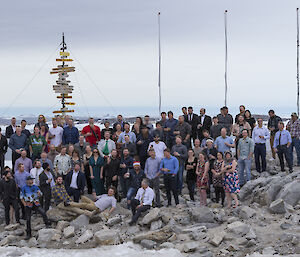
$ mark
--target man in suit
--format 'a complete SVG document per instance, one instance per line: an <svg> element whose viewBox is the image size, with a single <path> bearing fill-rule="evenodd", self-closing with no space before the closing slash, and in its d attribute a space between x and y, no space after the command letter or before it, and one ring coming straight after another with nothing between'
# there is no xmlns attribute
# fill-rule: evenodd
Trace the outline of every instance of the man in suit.
<svg viewBox="0 0 300 257"><path fill-rule="evenodd" d="M7 126L6 128L6 132L5 134L6 138L10 138L12 134L14 134L16 130L16 119L14 116L11 120L11 125Z"/></svg>
<svg viewBox="0 0 300 257"><path fill-rule="evenodd" d="M201 108L200 110L200 114L197 127L198 129L198 138L199 138L201 142L204 137L203 134L204 129L205 130L210 131L210 128L212 124L212 121L210 116L206 115L206 110L205 108Z"/></svg>
<svg viewBox="0 0 300 257"><path fill-rule="evenodd" d="M74 202L79 202L80 196L82 194L83 194L85 186L85 175L80 171L80 167L81 168L79 163L76 163L73 171L70 171L67 175L65 179L65 186L67 191L69 195L74 197Z"/></svg>
<svg viewBox="0 0 300 257"><path fill-rule="evenodd" d="M197 137L197 127L199 119L198 115L194 113L193 112L193 107L189 106L191 107L188 107L188 113L186 117L185 115L185 120L189 125L190 123L190 125L192 129L192 133L191 137L193 140L194 141Z"/></svg>
<svg viewBox="0 0 300 257"><path fill-rule="evenodd" d="M51 202L51 189L55 184L55 177L53 173L50 168L50 165L46 162L42 164L43 171L39 176L39 186L41 190L42 194L41 200L41 204L44 209L44 210L46 213L49 209Z"/></svg>

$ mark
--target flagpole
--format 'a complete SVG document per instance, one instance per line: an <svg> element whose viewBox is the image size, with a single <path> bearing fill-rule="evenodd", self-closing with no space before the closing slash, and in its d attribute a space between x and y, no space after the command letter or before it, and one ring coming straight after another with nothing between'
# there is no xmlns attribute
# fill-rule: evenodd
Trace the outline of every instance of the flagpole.
<svg viewBox="0 0 300 257"><path fill-rule="evenodd" d="M224 15L224 21L225 37L225 72L224 76L225 82L225 106L227 106L227 92L228 88L227 77L228 59L228 55L227 38L227 12L229 11L225 10Z"/></svg>
<svg viewBox="0 0 300 257"><path fill-rule="evenodd" d="M297 112L299 118L299 8L296 9L297 17Z"/></svg>
<svg viewBox="0 0 300 257"><path fill-rule="evenodd" d="M160 14L162 13L158 12L158 42L159 54L158 73L158 79L159 95L159 118L161 114L161 46L160 29Z"/></svg>

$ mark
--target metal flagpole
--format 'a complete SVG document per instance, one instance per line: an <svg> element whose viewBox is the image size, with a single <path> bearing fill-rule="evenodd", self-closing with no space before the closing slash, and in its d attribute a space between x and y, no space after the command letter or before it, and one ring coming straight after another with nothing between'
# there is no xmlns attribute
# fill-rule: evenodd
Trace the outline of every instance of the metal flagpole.
<svg viewBox="0 0 300 257"><path fill-rule="evenodd" d="M297 112L299 118L299 8L296 9L297 15Z"/></svg>
<svg viewBox="0 0 300 257"><path fill-rule="evenodd" d="M159 95L159 118L161 114L161 47L160 30L160 12L158 12L158 42L159 52L159 56L158 73L158 79Z"/></svg>
<svg viewBox="0 0 300 257"><path fill-rule="evenodd" d="M224 17L225 34L225 72L224 76L225 82L225 106L227 106L227 91L228 87L227 80L227 75L228 59L228 55L227 38L227 10L225 10Z"/></svg>

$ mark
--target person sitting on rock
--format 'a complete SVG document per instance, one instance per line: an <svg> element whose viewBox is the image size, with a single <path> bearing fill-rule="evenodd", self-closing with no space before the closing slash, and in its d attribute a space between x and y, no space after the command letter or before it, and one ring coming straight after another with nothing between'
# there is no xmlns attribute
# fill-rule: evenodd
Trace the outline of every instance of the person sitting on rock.
<svg viewBox="0 0 300 257"><path fill-rule="evenodd" d="M73 202L71 198L68 194L63 184L63 180L62 176L58 176L56 180L56 185L52 189L52 196L58 208L64 211L68 211L73 212L79 215L84 214L90 217L98 213L102 212L110 207L108 214L109 215L115 210L116 206L116 200L114 196L116 192L116 188L112 186L108 188L108 194L104 194L99 196L96 202L95 202L84 196L81 197L81 203Z"/></svg>
<svg viewBox="0 0 300 257"><path fill-rule="evenodd" d="M46 227L50 227L51 223L48 218L46 214L40 205L39 198L42 194L38 186L34 185L33 182L34 178L30 177L29 175L26 179L26 185L21 188L20 197L21 201L25 208L25 212L27 224L26 233L27 233L26 240L30 239L32 235L31 232L31 217L32 211L36 210L38 212L42 215Z"/></svg>
<svg viewBox="0 0 300 257"><path fill-rule="evenodd" d="M135 224L140 216L142 212L144 212L150 209L152 205L155 195L153 190L149 187L149 183L148 179L143 179L141 185L141 189L140 187L138 191L135 198L131 200L131 205L132 215L133 213L132 219L129 224L131 226Z"/></svg>

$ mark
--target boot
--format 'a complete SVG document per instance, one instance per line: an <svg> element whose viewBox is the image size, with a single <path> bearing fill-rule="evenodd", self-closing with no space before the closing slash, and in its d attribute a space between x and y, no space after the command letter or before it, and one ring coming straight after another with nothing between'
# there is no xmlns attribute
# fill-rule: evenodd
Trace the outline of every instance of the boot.
<svg viewBox="0 0 300 257"><path fill-rule="evenodd" d="M25 240L28 240L32 237L31 233L26 232L28 233L27 234L25 238Z"/></svg>

